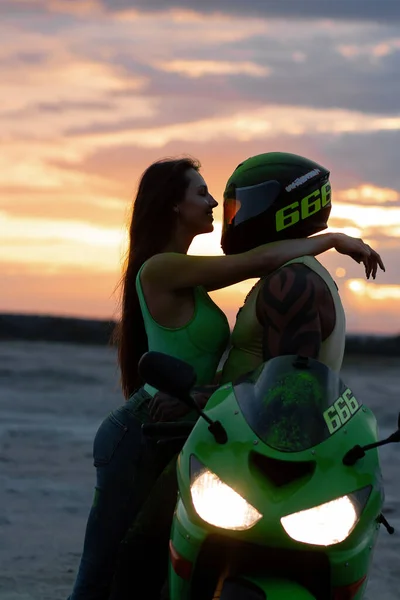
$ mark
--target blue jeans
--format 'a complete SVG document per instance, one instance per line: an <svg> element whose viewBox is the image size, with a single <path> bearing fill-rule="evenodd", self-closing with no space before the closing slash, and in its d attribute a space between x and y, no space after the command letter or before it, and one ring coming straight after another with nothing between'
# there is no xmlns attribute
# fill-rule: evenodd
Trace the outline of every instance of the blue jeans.
<svg viewBox="0 0 400 600"><path fill-rule="evenodd" d="M97 477L94 500L90 512L86 528L83 552L74 588L69 600L108 600L112 584L120 544L160 474L173 456L151 440L146 439L141 432L142 423L149 420L147 409L147 403L150 396L140 389L127 403L110 413L100 426L94 439L93 454ZM134 585L135 577L132 576L132 597L135 596Z"/></svg>

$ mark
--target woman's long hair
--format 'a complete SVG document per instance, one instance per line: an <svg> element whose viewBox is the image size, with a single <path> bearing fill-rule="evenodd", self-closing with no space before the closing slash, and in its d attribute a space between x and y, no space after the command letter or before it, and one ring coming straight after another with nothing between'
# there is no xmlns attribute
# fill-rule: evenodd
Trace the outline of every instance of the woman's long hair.
<svg viewBox="0 0 400 600"><path fill-rule="evenodd" d="M136 277L143 263L151 257L161 252L169 242L174 229L177 217L173 207L184 199L185 192L189 184L186 174L189 169L199 170L201 164L196 160L189 157L179 159L165 159L154 163L142 174L133 208L129 232L129 247L123 276L121 281L122 295L121 320L116 326L113 338L118 347L118 357L121 374L121 383L124 396L127 400L143 383L138 372L138 363L141 357L148 349L148 342L136 288Z"/></svg>

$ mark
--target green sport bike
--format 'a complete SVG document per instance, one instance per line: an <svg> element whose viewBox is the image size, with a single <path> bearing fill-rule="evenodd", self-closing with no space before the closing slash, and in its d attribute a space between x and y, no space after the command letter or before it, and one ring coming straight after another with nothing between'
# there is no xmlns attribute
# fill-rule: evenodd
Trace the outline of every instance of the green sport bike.
<svg viewBox="0 0 400 600"><path fill-rule="evenodd" d="M201 417L197 422L159 423L143 425L145 435L156 435L181 446L177 462L178 496L170 538L169 595L171 600L195 599L252 600L360 600L364 593L373 552L381 523L390 533L394 531L381 513L384 497L377 446L400 441L400 415L397 431L387 439L378 442L376 420L370 409L362 404L336 373L318 361L299 356L283 356L271 360L233 384L222 385L211 397L203 412L189 395L195 381L195 373L187 363L161 353L149 352L142 357L139 367L143 379L155 387L176 397L196 409Z"/></svg>

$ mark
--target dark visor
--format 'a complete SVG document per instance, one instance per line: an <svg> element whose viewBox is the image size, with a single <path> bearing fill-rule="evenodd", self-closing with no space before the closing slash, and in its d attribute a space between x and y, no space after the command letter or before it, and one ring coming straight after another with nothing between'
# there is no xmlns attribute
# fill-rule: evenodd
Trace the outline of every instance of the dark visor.
<svg viewBox="0 0 400 600"><path fill-rule="evenodd" d="M275 202L281 191L281 184L277 181L273 180L252 186L236 188L235 193L235 198L227 198L224 202L224 226L232 225L236 226L246 221L263 213Z"/></svg>

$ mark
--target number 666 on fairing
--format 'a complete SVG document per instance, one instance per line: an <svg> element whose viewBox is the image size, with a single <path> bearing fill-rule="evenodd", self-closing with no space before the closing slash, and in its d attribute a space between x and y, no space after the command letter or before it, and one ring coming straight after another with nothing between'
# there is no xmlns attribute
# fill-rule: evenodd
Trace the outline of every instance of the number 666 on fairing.
<svg viewBox="0 0 400 600"><path fill-rule="evenodd" d="M360 407L360 405L349 388L347 388L339 398L335 401L333 405L326 410L323 414L326 423L331 434L335 433L339 429L343 426Z"/></svg>

